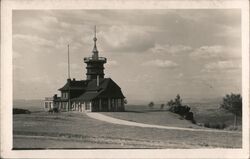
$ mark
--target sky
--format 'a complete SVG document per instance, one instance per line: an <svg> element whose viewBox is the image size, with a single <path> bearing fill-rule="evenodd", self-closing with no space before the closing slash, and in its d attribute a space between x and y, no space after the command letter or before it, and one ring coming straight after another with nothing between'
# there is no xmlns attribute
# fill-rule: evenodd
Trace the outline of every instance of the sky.
<svg viewBox="0 0 250 159"><path fill-rule="evenodd" d="M70 45L71 78L82 80L86 79L86 65L83 61L84 57L92 56L94 29L97 25L97 46L100 56L108 58L105 65L105 77L110 77L120 86L129 104L144 103L151 101L160 102L174 98L179 93L183 99L200 100L206 98L220 98L229 93L241 93L241 11L236 9L210 9L196 10L192 9L174 10L170 9L162 10L156 10L17 10L13 11L12 24L13 38L13 93L14 99L41 99L55 94L66 83L67 75L67 45Z"/></svg>

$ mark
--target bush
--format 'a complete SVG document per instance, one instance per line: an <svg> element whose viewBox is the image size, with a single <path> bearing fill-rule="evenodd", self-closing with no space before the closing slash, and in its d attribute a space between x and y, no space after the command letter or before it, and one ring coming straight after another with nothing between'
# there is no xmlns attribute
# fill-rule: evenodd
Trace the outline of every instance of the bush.
<svg viewBox="0 0 250 159"><path fill-rule="evenodd" d="M226 128L226 124L224 123L210 123L208 122L203 125L208 128L222 129Z"/></svg>
<svg viewBox="0 0 250 159"><path fill-rule="evenodd" d="M193 114L194 113L190 112L191 108L190 107L186 105L182 105L182 98L181 100L180 95L177 95L175 99L176 100L171 100L166 104L170 107L169 110L170 111L174 113L178 114L185 118L186 120L190 120L194 123L196 123L194 119Z"/></svg>
<svg viewBox="0 0 250 159"><path fill-rule="evenodd" d="M52 109L51 109L47 112L52 113L59 113L59 109L58 108L54 108Z"/></svg>
<svg viewBox="0 0 250 159"><path fill-rule="evenodd" d="M189 112L185 114L184 117L186 120L191 120L192 122L193 118L193 113L191 112Z"/></svg>
<svg viewBox="0 0 250 159"><path fill-rule="evenodd" d="M53 112L58 113L59 111L59 109L57 108L53 108Z"/></svg>
<svg viewBox="0 0 250 159"><path fill-rule="evenodd" d="M13 108L13 114L30 114L31 112L29 110L25 109L23 109Z"/></svg>
<svg viewBox="0 0 250 159"><path fill-rule="evenodd" d="M148 105L150 108L153 108L154 104L155 103L151 101Z"/></svg>
<svg viewBox="0 0 250 159"><path fill-rule="evenodd" d="M204 127L210 128L210 125L207 121L204 125Z"/></svg>

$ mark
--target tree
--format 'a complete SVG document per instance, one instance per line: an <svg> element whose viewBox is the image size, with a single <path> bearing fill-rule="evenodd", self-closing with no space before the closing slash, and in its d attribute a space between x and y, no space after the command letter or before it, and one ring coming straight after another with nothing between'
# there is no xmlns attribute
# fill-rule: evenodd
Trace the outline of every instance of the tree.
<svg viewBox="0 0 250 159"><path fill-rule="evenodd" d="M176 97L173 101L171 98L171 100L167 102L167 104L169 107L169 111L180 115L185 118L185 119L190 120L194 123L195 123L195 121L193 117L193 113L191 112L190 111L191 108L189 106L185 105L182 104L182 100L179 94L178 93Z"/></svg>
<svg viewBox="0 0 250 159"><path fill-rule="evenodd" d="M166 105L170 107L174 105L176 103L171 99L172 100L168 101Z"/></svg>
<svg viewBox="0 0 250 159"><path fill-rule="evenodd" d="M160 108L163 109L165 105L163 104L161 104Z"/></svg>
<svg viewBox="0 0 250 159"><path fill-rule="evenodd" d="M234 128L236 128L237 124L237 117L242 116L242 98L240 94L235 94L231 93L230 96L228 93L224 98L223 96L223 101L221 105L221 109L222 108L229 111L230 112L234 114Z"/></svg>
<svg viewBox="0 0 250 159"><path fill-rule="evenodd" d="M181 99L179 94L178 93L175 99L175 105L180 106L182 106L182 99Z"/></svg>
<svg viewBox="0 0 250 159"><path fill-rule="evenodd" d="M151 109L154 105L154 102L151 101L148 105Z"/></svg>
<svg viewBox="0 0 250 159"><path fill-rule="evenodd" d="M124 99L124 104L125 106L128 102L127 99Z"/></svg>

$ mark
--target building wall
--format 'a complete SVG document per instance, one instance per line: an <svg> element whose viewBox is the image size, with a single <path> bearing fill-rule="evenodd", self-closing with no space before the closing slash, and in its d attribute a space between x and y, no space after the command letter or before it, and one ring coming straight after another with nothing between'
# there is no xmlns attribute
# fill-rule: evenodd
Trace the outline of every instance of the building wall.
<svg viewBox="0 0 250 159"><path fill-rule="evenodd" d="M122 98L106 98L102 99L96 99L92 101L92 111L95 112L104 111L102 112L107 112L111 111L112 112L118 111L122 111L126 110L124 109L124 105L123 101L124 102Z"/></svg>
<svg viewBox="0 0 250 159"><path fill-rule="evenodd" d="M89 112L109 112L124 111L124 99L122 98L98 98L96 99L88 102L80 101L71 101L71 106L69 109L68 101L59 101L55 102L51 101L45 101L44 105L44 109L47 111L51 110L49 109L58 108L60 112L61 111L67 111L72 110L70 111Z"/></svg>
<svg viewBox="0 0 250 159"><path fill-rule="evenodd" d="M53 108L53 101L49 100L45 100L44 103L44 110L47 111L54 109Z"/></svg>

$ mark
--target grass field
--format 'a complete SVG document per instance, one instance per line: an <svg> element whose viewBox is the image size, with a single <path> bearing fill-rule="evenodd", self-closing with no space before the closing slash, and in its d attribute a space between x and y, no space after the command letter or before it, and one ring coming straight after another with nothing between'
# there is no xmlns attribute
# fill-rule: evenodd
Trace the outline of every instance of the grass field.
<svg viewBox="0 0 250 159"><path fill-rule="evenodd" d="M184 120L180 115L172 113L166 110L163 110L156 108L151 109L146 106L126 106L126 111L124 112L115 112L117 113L111 112L102 112L102 114L110 116L116 118L130 121L148 124L153 124L157 125L170 126L182 127L189 128L200 128L200 127L194 124L191 123L193 122L186 120Z"/></svg>
<svg viewBox="0 0 250 159"><path fill-rule="evenodd" d="M167 111L167 107L163 108L165 109L160 109L160 105L156 105L152 108L147 107L149 106L135 105L127 105L126 107L126 111L124 114L123 112L117 113L104 112L103 114L107 115L121 119L132 121L140 122L144 123L155 124L171 126L185 127L194 128L199 128L199 126L193 124L189 121L185 120L178 115ZM221 124L225 124L226 128L224 129L229 129L233 127L234 122L234 118L233 114L230 113L225 110L219 108L219 104L215 103L192 103L188 104L191 108L191 110L194 114L194 118L197 123L200 123L204 125L206 123L210 123L210 125ZM241 119L238 119L239 130L241 130L241 123L242 123Z"/></svg>
<svg viewBox="0 0 250 159"><path fill-rule="evenodd" d="M226 129L230 129L233 127L234 123L234 115L231 113L223 109L220 109L220 105L216 103L192 103L188 105L190 105L191 109L194 113L194 117L197 122L200 123L220 124L223 124L223 122L226 126L225 130ZM241 129L242 119L240 118L239 117L237 121L238 125L238 130L240 131Z"/></svg>
<svg viewBox="0 0 250 159"><path fill-rule="evenodd" d="M145 128L129 126L116 125L89 118L86 114L77 112L70 112L55 114L49 114L45 112L35 112L30 114L19 114L13 116L13 132L14 136L13 145L14 149L27 148L216 148L220 147L225 148L240 148L242 143L242 137L241 133L225 133L203 132L194 132L186 131L168 130L152 128ZM149 113L151 117L159 115L155 111L151 112L145 112L145 117ZM186 122L187 121L176 118L178 120L179 126L186 125L180 122Z"/></svg>

